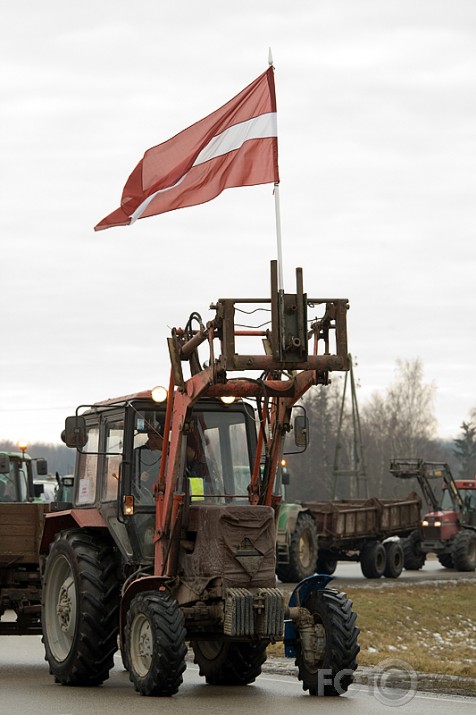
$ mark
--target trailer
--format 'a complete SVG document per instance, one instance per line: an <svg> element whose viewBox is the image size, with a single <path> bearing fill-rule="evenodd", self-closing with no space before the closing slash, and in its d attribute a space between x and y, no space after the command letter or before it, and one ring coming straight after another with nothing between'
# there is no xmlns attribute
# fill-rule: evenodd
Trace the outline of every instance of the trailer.
<svg viewBox="0 0 476 715"><path fill-rule="evenodd" d="M68 492L71 488L72 478L56 477L55 502L44 501L49 494L44 490L44 483L47 479L47 462L43 459L33 460L25 451L20 452L0 452L0 635L41 635L41 574L39 549L44 527L46 515L52 511L62 509L68 506Z"/></svg>
<svg viewBox="0 0 476 715"><path fill-rule="evenodd" d="M413 491L403 500L388 500L379 498L340 500L325 502L305 501L298 504L283 504L278 522L277 541L277 574L281 581L291 582L298 581L316 572L323 574L333 574L339 560L360 562L363 575L367 578L398 578L403 568L404 557L400 537L408 536L419 525L422 502L418 494Z"/></svg>

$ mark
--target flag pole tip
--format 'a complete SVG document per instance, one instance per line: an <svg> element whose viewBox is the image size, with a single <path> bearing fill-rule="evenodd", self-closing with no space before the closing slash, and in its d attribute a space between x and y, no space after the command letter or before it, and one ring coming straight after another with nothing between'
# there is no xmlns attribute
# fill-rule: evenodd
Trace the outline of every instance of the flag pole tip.
<svg viewBox="0 0 476 715"><path fill-rule="evenodd" d="M269 47L268 60L269 67L273 65L273 59L271 47Z"/></svg>

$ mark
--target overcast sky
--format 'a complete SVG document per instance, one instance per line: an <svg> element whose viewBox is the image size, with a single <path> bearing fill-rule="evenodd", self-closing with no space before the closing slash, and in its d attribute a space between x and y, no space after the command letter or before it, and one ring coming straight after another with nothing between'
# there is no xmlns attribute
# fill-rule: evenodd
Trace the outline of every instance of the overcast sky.
<svg viewBox="0 0 476 715"><path fill-rule="evenodd" d="M172 326L183 326L192 310L210 319L209 303L221 297L269 297L269 261L277 256L273 185L228 190L209 204L141 220L133 225L94 233L94 224L118 207L124 182L146 149L167 139L224 104L266 69L270 45L276 70L284 288L295 291L294 267L303 266L305 288L311 296L349 297L349 348L357 362L361 405L376 390L384 393L395 377L396 359L422 359L425 382L434 384L439 435L453 438L476 403L475 171L476 165L476 3L472 0L242 0L237 5L211 0L167 3L156 0L20 0L2 3L0 57L1 249L0 439L58 442L64 419L76 406L167 383L169 367L166 340Z"/></svg>

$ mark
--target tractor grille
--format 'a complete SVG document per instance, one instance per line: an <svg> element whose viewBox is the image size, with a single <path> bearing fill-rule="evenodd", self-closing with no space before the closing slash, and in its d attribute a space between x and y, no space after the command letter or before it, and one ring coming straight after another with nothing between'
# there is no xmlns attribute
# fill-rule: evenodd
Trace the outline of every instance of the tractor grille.
<svg viewBox="0 0 476 715"><path fill-rule="evenodd" d="M441 527L428 526L423 528L423 541L441 541Z"/></svg>

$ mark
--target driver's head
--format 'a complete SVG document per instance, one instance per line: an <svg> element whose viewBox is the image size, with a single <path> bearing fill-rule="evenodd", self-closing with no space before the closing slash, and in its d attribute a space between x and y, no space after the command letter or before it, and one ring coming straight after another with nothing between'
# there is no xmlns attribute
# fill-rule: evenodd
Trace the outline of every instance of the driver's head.
<svg viewBox="0 0 476 715"><path fill-rule="evenodd" d="M152 429L148 431L148 438L147 443L150 449L160 451L162 450L163 442L163 438L158 429Z"/></svg>

